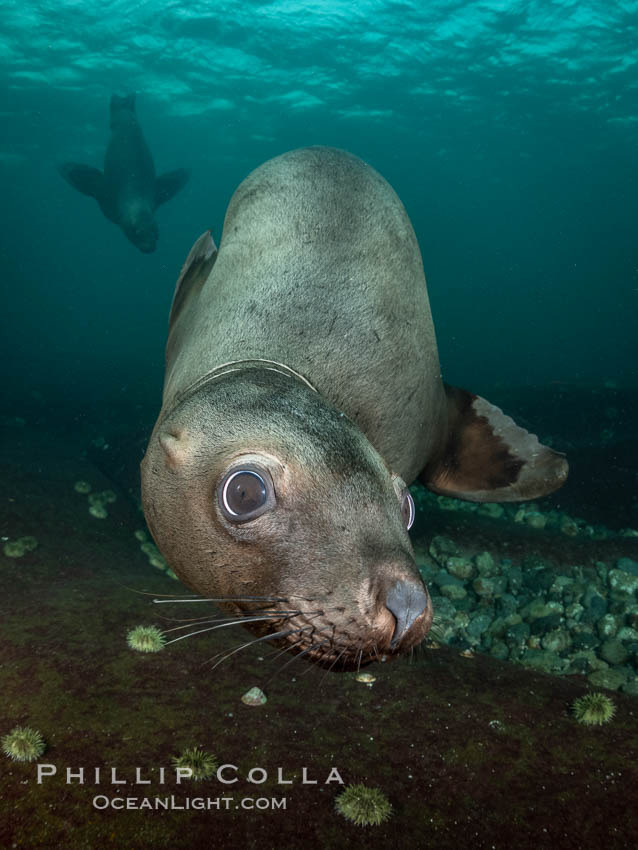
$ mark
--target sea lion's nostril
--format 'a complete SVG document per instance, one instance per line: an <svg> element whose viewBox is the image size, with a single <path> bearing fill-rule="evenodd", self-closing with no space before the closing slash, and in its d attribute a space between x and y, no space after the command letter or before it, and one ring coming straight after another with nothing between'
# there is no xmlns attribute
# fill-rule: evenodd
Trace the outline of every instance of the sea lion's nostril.
<svg viewBox="0 0 638 850"><path fill-rule="evenodd" d="M398 580L389 590L386 600L386 606L396 619L396 625L391 643L391 648L395 648L399 643L404 635L419 616L426 610L428 603L428 596L423 588L412 582Z"/></svg>

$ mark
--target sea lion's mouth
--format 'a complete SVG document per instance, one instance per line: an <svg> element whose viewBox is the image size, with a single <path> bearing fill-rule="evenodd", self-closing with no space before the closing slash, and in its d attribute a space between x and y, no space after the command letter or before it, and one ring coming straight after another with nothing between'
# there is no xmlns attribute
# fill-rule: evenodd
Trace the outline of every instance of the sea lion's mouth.
<svg viewBox="0 0 638 850"><path fill-rule="evenodd" d="M400 640L395 641L396 623L392 616L386 616L381 623L363 623L359 617L346 615L341 609L342 618L338 620L330 616L332 612L318 608L313 609L311 604L307 612L289 613L280 620L260 627L256 622L257 630L273 634L273 643L278 645L296 659L302 656L313 664L338 671L354 670L375 662L384 662L400 656L420 643L428 633L432 620L431 606L420 615L402 635Z"/></svg>

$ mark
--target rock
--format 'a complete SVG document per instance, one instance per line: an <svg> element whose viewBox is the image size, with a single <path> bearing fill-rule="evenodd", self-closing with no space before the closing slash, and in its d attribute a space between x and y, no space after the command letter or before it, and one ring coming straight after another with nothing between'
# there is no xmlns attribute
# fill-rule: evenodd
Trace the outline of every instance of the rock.
<svg viewBox="0 0 638 850"><path fill-rule="evenodd" d="M507 585L507 579L503 576L495 576L490 578L484 577L480 577L474 580L472 586L475 592L479 597L494 598L501 596L505 592Z"/></svg>
<svg viewBox="0 0 638 850"><path fill-rule="evenodd" d="M542 514L538 512L533 511L526 514L524 519L526 524L534 528L541 529L545 528L547 521L547 517Z"/></svg>
<svg viewBox="0 0 638 850"><path fill-rule="evenodd" d="M539 670L550 673L561 673L565 671L569 665L569 661L560 657L551 651L530 649L521 658L520 663L527 667L532 667Z"/></svg>
<svg viewBox="0 0 638 850"><path fill-rule="evenodd" d="M530 627L528 623L519 622L521 623L509 626L505 633L505 641L508 646L519 648L526 644L526 642L530 635Z"/></svg>
<svg viewBox="0 0 638 850"><path fill-rule="evenodd" d="M579 672L589 672L608 669L607 663L598 657L593 650L585 650L574 654L571 658L571 666L575 666Z"/></svg>
<svg viewBox="0 0 638 850"><path fill-rule="evenodd" d="M599 650L600 657L612 665L621 665L625 663L630 656L629 652L619 640L613 638L605 641L601 646Z"/></svg>
<svg viewBox="0 0 638 850"><path fill-rule="evenodd" d="M267 699L263 691L259 688L255 686L247 691L241 698L241 701L248 706L260 706L266 703Z"/></svg>
<svg viewBox="0 0 638 850"><path fill-rule="evenodd" d="M600 641L598 637L592 632L583 631L573 634L572 641L573 650L590 650L599 645Z"/></svg>
<svg viewBox="0 0 638 850"><path fill-rule="evenodd" d="M599 578L603 584L607 583L609 568L606 563L601 561L597 561L595 565L596 567L596 572Z"/></svg>
<svg viewBox="0 0 638 850"><path fill-rule="evenodd" d="M572 603L566 607L565 612L566 617L571 620L578 622L581 618L585 610L581 604L577 603Z"/></svg>
<svg viewBox="0 0 638 850"><path fill-rule="evenodd" d="M633 575L638 576L638 562L635 561L627 557L624 557L617 560L614 565L616 569L626 572Z"/></svg>
<svg viewBox="0 0 638 850"><path fill-rule="evenodd" d="M531 624L531 630L532 634L537 634L542 635L550 632L558 628L561 624L561 614L555 612L545 616L534 619Z"/></svg>
<svg viewBox="0 0 638 850"><path fill-rule="evenodd" d="M437 496L436 499L438 505L440 509L445 510L452 511L456 511L460 510L460 503L458 500L448 497L441 496Z"/></svg>
<svg viewBox="0 0 638 850"><path fill-rule="evenodd" d="M596 625L597 632L602 639L610 638L615 636L619 628L619 624L614 614L606 614L600 619Z"/></svg>
<svg viewBox="0 0 638 850"><path fill-rule="evenodd" d="M494 518L503 518L505 511L502 505L495 503L482 503L478 509L478 513L482 515Z"/></svg>
<svg viewBox="0 0 638 850"><path fill-rule="evenodd" d="M449 556L445 562L445 567L450 574L463 581L470 579L474 574L474 568L469 559L458 556Z"/></svg>
<svg viewBox="0 0 638 850"><path fill-rule="evenodd" d="M540 593L548 590L553 584L556 578L556 573L552 570L544 567L526 573L523 577L525 586L529 588L535 593Z"/></svg>
<svg viewBox="0 0 638 850"><path fill-rule="evenodd" d="M466 629L468 637L478 640L488 630L492 623L492 617L486 613L480 613L472 618Z"/></svg>
<svg viewBox="0 0 638 850"><path fill-rule="evenodd" d="M432 596L432 603L435 613L436 611L437 624L440 619L446 619L453 620L456 614L456 610L453 604L449 600L439 596Z"/></svg>
<svg viewBox="0 0 638 850"><path fill-rule="evenodd" d="M429 547L429 553L436 561L442 565L445 564L446 556L458 554L458 548L452 540L443 536L435 536L432 540Z"/></svg>
<svg viewBox="0 0 638 850"><path fill-rule="evenodd" d="M497 642L492 645L490 651L490 655L498 659L503 660L507 659L509 655L509 650L507 646L502 642Z"/></svg>
<svg viewBox="0 0 638 850"><path fill-rule="evenodd" d="M616 690L622 686L627 680L627 674L617 670L611 669L602 669L590 674L587 680L595 687L602 687L612 690Z"/></svg>
<svg viewBox="0 0 638 850"><path fill-rule="evenodd" d="M469 614L465 611L458 611L454 617L454 622L457 629L462 630L466 629L470 621Z"/></svg>
<svg viewBox="0 0 638 850"><path fill-rule="evenodd" d="M543 617L551 616L553 614L563 615L564 611L562 604L556 601L545 602L543 599L535 599L523 608L520 613L524 620L534 620Z"/></svg>
<svg viewBox="0 0 638 850"><path fill-rule="evenodd" d="M638 576L623 570L614 569L609 571L608 582L612 598L619 600L634 600L636 591L638 588Z"/></svg>
<svg viewBox="0 0 638 850"><path fill-rule="evenodd" d="M521 567L517 566L511 566L507 569L506 573L508 581L508 591L514 595L518 595L523 585L523 571Z"/></svg>
<svg viewBox="0 0 638 850"><path fill-rule="evenodd" d="M582 600L585 610L582 617L583 621L593 623L597 621L606 614L608 606L607 602L594 588L589 588L584 594Z"/></svg>
<svg viewBox="0 0 638 850"><path fill-rule="evenodd" d="M514 596L508 593L504 593L498 600L498 607L499 613L503 616L508 616L516 612L518 607L518 601Z"/></svg>
<svg viewBox="0 0 638 850"><path fill-rule="evenodd" d="M570 647L572 643L570 635L563 629L557 629L550 632L543 637L541 644L543 648L559 655L567 651Z"/></svg>
<svg viewBox="0 0 638 850"><path fill-rule="evenodd" d="M566 593L566 592L574 583L574 579L568 576L562 575L557 575L555 578L549 589L549 594L558 598L562 598Z"/></svg>
<svg viewBox="0 0 638 850"><path fill-rule="evenodd" d="M579 531L578 524L569 517L565 516L561 519L559 528L562 533L568 536L574 537L578 535Z"/></svg>
<svg viewBox="0 0 638 850"><path fill-rule="evenodd" d="M499 569L492 555L487 550L476 555L473 560L479 575L486 577L490 577L499 574Z"/></svg>
<svg viewBox="0 0 638 850"><path fill-rule="evenodd" d="M467 598L467 592L462 585L454 584L446 584L444 585L439 585L440 594L447 598L454 601L458 601Z"/></svg>

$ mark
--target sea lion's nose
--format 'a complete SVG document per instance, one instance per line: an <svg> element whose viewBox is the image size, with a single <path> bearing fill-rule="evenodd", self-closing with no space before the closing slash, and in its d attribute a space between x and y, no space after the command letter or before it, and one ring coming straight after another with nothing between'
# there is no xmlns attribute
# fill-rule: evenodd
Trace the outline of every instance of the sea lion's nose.
<svg viewBox="0 0 638 850"><path fill-rule="evenodd" d="M404 635L419 616L426 610L428 603L428 596L424 589L415 583L398 579L389 591L386 600L386 606L396 619L396 625L391 643L391 648L395 648L399 643Z"/></svg>

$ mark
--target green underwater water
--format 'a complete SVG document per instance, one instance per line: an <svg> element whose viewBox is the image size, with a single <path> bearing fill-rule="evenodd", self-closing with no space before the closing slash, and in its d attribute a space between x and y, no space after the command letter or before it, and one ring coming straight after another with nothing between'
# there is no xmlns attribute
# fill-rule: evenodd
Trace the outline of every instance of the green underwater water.
<svg viewBox="0 0 638 850"><path fill-rule="evenodd" d="M386 846L399 838L404 847L478 847L635 847L638 717L638 497L638 240L638 2L472 0L468 2L193 2L0 2L0 145L2 277L0 443L0 738L17 725L36 728L48 743L43 759L58 767L119 767L129 780L137 765L151 772L151 795L193 793L157 783L157 770L193 746L239 767L242 779L232 797L289 798L286 811L99 811L91 801L104 786L35 782L35 766L0 757L0 846L149 848ZM138 464L160 403L168 313L177 275L195 239L208 227L219 244L227 202L242 179L263 161L293 148L315 143L345 148L369 162L390 182L407 208L421 248L445 381L485 395L569 458L571 473L563 490L520 511L448 501L416 489L415 554L440 612L436 630L442 644L390 665L372 665L373 684L276 658L261 645L239 653L211 673L209 659L249 640L239 627L167 646L157 653L136 653L127 646L126 634L137 625L171 626L151 599L184 591L142 533ZM111 95L131 93L158 172L189 168L188 185L159 211L157 251L143 255L101 213L96 203L67 187L56 168L68 159L102 168ZM388 823L363 828L346 822L334 807L340 786L322 782L336 764L346 783L380 788L393 807ZM610 688L617 714L601 728L579 726L570 706L592 688ZM266 705L248 708L240 699L254 685L266 691ZM244 778L256 764L270 769L265 785L252 787ZM114 497L93 499L74 488L78 480ZM206 779L196 791L218 797L228 790ZM295 780L290 789L274 780L278 765ZM146 788L129 782L120 795L141 797ZM303 765L320 782L302 785Z"/></svg>

